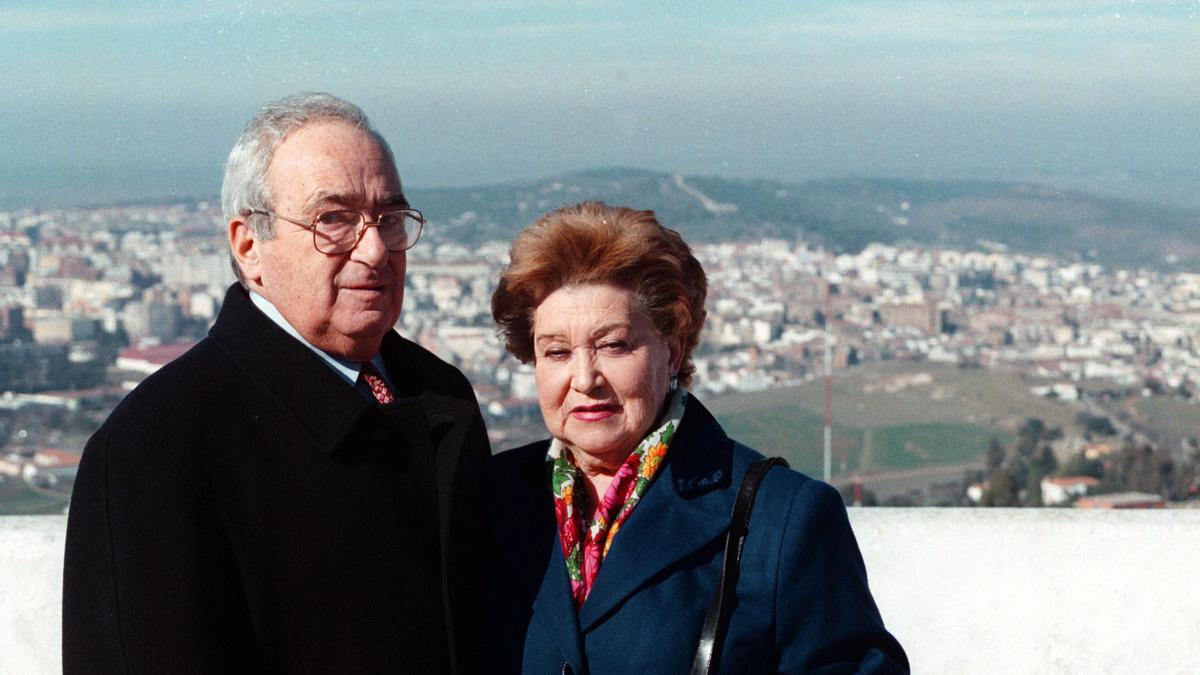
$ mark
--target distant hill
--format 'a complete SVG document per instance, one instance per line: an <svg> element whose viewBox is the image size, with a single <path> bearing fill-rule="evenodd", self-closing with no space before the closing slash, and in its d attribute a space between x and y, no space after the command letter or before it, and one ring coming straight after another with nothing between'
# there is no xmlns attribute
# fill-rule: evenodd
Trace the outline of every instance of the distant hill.
<svg viewBox="0 0 1200 675"><path fill-rule="evenodd" d="M924 181L854 178L819 180L797 183L712 177L687 177L634 169L603 169L567 174L534 182L445 189L412 189L408 197L432 219L438 235L471 245L489 239L507 239L539 215L562 204L591 199L655 210L663 223L680 230L689 241L717 241L768 237L797 238L835 250L853 252L872 242L935 245L965 249L979 248L980 242L995 242L1021 252L1044 252L1122 267L1144 266L1162 269L1200 270L1200 212L1020 183L961 181Z"/></svg>

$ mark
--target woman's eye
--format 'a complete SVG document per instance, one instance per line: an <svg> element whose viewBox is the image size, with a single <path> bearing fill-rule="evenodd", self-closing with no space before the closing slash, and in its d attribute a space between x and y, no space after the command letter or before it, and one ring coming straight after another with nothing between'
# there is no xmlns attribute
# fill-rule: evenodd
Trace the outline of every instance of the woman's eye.
<svg viewBox="0 0 1200 675"><path fill-rule="evenodd" d="M548 348L543 353L543 357L550 359L561 359L569 357L570 351L564 348Z"/></svg>
<svg viewBox="0 0 1200 675"><path fill-rule="evenodd" d="M628 344L624 341L617 340L616 341L607 342L600 345L600 350L607 353L623 353L628 350Z"/></svg>

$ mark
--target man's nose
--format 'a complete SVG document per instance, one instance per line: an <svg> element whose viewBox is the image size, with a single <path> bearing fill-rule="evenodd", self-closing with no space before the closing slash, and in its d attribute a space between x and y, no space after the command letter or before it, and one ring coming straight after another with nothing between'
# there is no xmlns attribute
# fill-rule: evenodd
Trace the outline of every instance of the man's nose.
<svg viewBox="0 0 1200 675"><path fill-rule="evenodd" d="M376 223L366 223L356 246L351 253L353 259L372 266L378 266L384 264L388 260L390 253L379 232Z"/></svg>

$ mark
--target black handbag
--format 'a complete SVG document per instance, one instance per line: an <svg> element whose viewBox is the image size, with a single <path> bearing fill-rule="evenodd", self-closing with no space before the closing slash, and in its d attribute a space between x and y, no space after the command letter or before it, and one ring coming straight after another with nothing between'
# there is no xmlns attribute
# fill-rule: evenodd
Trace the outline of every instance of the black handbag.
<svg viewBox="0 0 1200 675"><path fill-rule="evenodd" d="M723 561L720 576L713 598L710 603L691 670L691 675L710 675L718 670L722 647L728 626L732 597L736 586L743 545L748 532L748 525L757 490L766 474L773 466L789 466L784 459L776 457L758 459L748 468L736 497L725 542Z"/></svg>

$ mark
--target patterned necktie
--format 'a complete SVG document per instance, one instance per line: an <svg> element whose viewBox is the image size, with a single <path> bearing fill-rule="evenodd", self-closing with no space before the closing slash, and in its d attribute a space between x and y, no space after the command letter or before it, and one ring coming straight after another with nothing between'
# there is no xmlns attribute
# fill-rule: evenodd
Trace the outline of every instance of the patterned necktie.
<svg viewBox="0 0 1200 675"><path fill-rule="evenodd" d="M377 368L370 362L364 362L361 367L360 378L366 383L375 399L380 405L387 405L395 402L395 395Z"/></svg>

